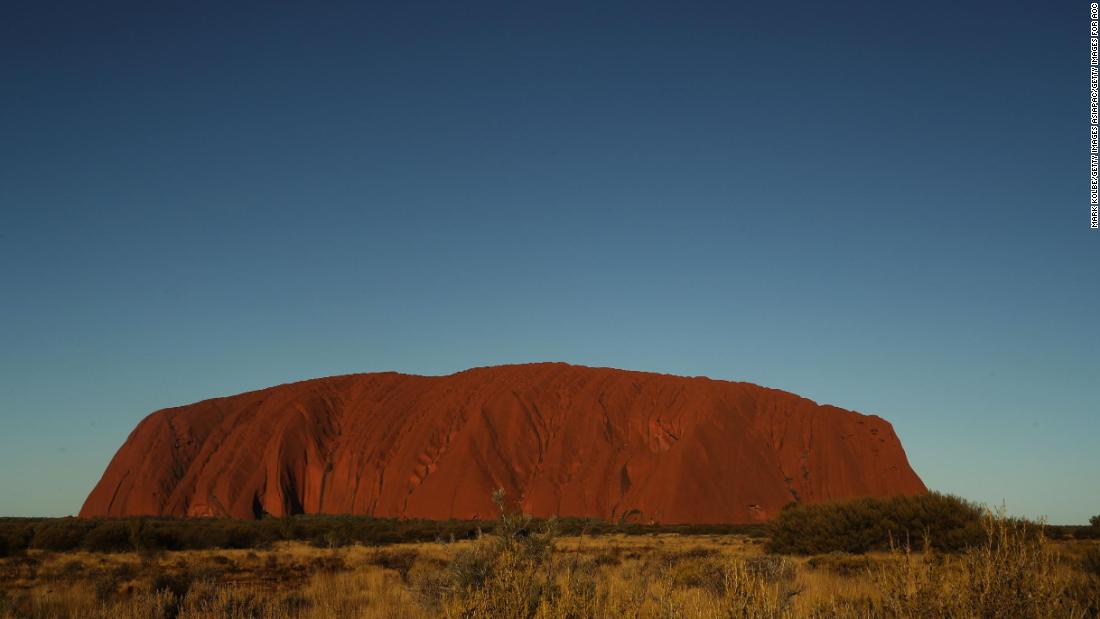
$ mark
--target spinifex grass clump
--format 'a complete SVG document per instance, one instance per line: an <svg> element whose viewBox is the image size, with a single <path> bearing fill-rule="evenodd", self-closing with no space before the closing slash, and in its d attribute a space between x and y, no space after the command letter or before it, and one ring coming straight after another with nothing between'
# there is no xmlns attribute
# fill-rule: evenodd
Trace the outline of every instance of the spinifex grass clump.
<svg viewBox="0 0 1100 619"><path fill-rule="evenodd" d="M552 556L556 532L553 520L546 521L541 528L536 530L530 517L506 508L504 490L493 493L493 500L501 513L495 534L480 537L472 548L457 551L443 573L416 573L416 585L423 600L446 617L498 617L505 619L532 618L553 582Z"/></svg>
<svg viewBox="0 0 1100 619"><path fill-rule="evenodd" d="M934 552L915 553L909 543L891 549L891 559L869 572L880 597L875 601L835 600L828 604L829 612L840 617L869 616L891 618L955 617L1021 619L1062 619L1094 617L1096 589L1081 588L1078 575L1066 568L1038 525L1008 518L1002 513L987 513L982 521L985 541L957 555L941 555ZM926 539L922 546L931 547L931 541Z"/></svg>
<svg viewBox="0 0 1100 619"><path fill-rule="evenodd" d="M735 559L704 548L654 554L623 568L620 563L597 560L604 554L584 554L584 535L577 548L567 552L557 550L554 543L558 534L553 519L535 527L535 520L506 508L502 490L492 496L501 513L495 533L481 537L472 548L459 549L442 571L412 569L408 577L423 603L440 616L453 618L556 619L595 617L790 617L790 582L794 577L794 563L782 557L762 556Z"/></svg>

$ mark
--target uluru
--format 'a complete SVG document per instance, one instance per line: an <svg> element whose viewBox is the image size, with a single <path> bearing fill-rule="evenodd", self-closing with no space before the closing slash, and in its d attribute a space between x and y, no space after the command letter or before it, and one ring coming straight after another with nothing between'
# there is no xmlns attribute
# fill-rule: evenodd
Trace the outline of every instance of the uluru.
<svg viewBox="0 0 1100 619"><path fill-rule="evenodd" d="M502 487L524 512L539 516L561 515L671 523L748 523L770 519L791 501L816 502L862 496L912 495L926 492L891 425L884 419L814 402L790 393L747 383L551 363L476 368L446 376L421 376L390 372L357 374L308 380L157 411L140 422L112 460L79 514L85 517L161 516L254 518L317 513L436 519L493 518L492 491Z"/></svg>

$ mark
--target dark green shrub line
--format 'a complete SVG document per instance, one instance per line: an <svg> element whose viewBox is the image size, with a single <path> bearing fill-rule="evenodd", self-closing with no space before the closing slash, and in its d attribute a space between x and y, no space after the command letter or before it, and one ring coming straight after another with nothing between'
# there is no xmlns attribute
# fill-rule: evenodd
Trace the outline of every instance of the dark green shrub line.
<svg viewBox="0 0 1100 619"><path fill-rule="evenodd" d="M808 555L835 552L861 554L873 550L889 550L892 545L909 546L921 550L926 543L933 549L948 552L957 552L986 543L987 535L982 523L988 512L981 507L958 497L933 492L925 495L859 499L817 504L793 504L784 509L772 524L767 548L770 552Z"/></svg>
<svg viewBox="0 0 1100 619"><path fill-rule="evenodd" d="M495 521L463 520L440 521L388 519L354 516L311 515L255 520L142 518L115 519L45 518L0 518L0 557L18 554L28 549L62 552L80 549L96 552L120 552L166 550L195 550L215 548L262 548L279 541L304 541L319 547L338 547L354 544L373 546L400 543L473 539L482 530L491 530L499 524ZM562 535L602 535L614 533L637 535L668 533L699 535L741 534L760 538L766 534L765 525L646 525L631 523L620 525L593 519L563 518L556 521ZM540 526L543 520L533 519Z"/></svg>
<svg viewBox="0 0 1100 619"><path fill-rule="evenodd" d="M320 547L338 547L354 544L373 546L397 543L470 539L499 525L497 521L457 520L440 521L388 519L358 516L306 515L256 520L143 518L116 519L44 518L0 518L0 558L35 549L59 552L81 549L97 552L115 552L228 548L262 548L279 541L304 541ZM934 549L953 552L983 543L982 508L955 496L934 493L911 497L869 498L822 504L791 504L771 524L737 525L652 525L581 518L556 518L556 530L562 535L650 534L717 535L736 534L768 539L768 550L773 553L816 554L833 552L862 553L889 548L891 542L921 547L927 534ZM1100 516L1087 526L1057 526L1045 528L1047 537L1086 539L1100 537ZM535 526L543 526L543 520L531 519Z"/></svg>

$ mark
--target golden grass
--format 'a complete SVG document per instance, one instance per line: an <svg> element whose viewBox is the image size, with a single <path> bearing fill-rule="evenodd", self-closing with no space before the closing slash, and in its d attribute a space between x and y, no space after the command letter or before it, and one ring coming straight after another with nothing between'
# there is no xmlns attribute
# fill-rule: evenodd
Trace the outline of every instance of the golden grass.
<svg viewBox="0 0 1100 619"><path fill-rule="evenodd" d="M937 617L1096 617L1100 603L1099 579L1080 570L1080 559L1095 542L1052 542L1028 534L1005 520L990 518L988 544L960 555L921 554L902 549L855 558L846 555L794 558L767 556L758 540L735 536L683 536L671 534L646 536L556 537L550 532L527 531L521 519L510 530L475 541L320 549L300 543L280 543L268 550L185 551L159 554L34 553L0 561L0 619L78 619L198 619L477 618L568 619L588 617L638 618Z"/></svg>

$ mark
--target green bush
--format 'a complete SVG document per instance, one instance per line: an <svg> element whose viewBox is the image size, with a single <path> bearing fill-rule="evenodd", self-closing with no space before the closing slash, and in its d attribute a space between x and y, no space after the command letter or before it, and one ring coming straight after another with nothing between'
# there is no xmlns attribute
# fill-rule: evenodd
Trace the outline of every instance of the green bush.
<svg viewBox="0 0 1100 619"><path fill-rule="evenodd" d="M28 547L33 536L36 522L23 519L0 519L0 557L17 556L23 554Z"/></svg>
<svg viewBox="0 0 1100 619"><path fill-rule="evenodd" d="M881 498L868 498L818 504L791 504L781 512L771 526L771 536L767 544L769 552L787 554L823 554L833 552L860 554L873 550L888 550L892 544L909 544L920 549L927 538L932 548L947 552L958 552L983 542L985 538L982 526L983 510L976 505L954 496L934 493L924 495Z"/></svg>
<svg viewBox="0 0 1100 619"><path fill-rule="evenodd" d="M130 534L130 527L128 523L120 521L104 521L86 534L81 545L86 549L95 552L120 552L133 551L134 547Z"/></svg>
<svg viewBox="0 0 1100 619"><path fill-rule="evenodd" d="M34 535L30 543L30 548L59 552L69 551L80 547L87 533L96 526L97 522L68 518L44 521L35 528Z"/></svg>
<svg viewBox="0 0 1100 619"><path fill-rule="evenodd" d="M149 517L121 519L47 518L0 518L0 557L20 554L29 548L61 552L81 548L97 552L201 550L219 548L265 548L275 541L306 541L325 548L350 545L381 546L397 543L467 540L476 539L483 531L490 532L502 524L497 520L455 520L437 521L338 515L298 515L279 518L267 517L259 520L159 518ZM766 535L766 525L672 525L629 523L621 525L589 518L567 518L555 521L556 530L563 535L585 535L596 536L609 534L648 535L659 533L694 535L742 534L757 537ZM532 528L542 528L549 522L545 519L529 518Z"/></svg>
<svg viewBox="0 0 1100 619"><path fill-rule="evenodd" d="M1100 515L1097 515L1090 518L1088 526L1075 527L1074 537L1080 539L1100 539Z"/></svg>
<svg viewBox="0 0 1100 619"><path fill-rule="evenodd" d="M1086 573L1100 578L1100 548L1095 547L1091 547L1086 550L1081 562L1081 569Z"/></svg>

